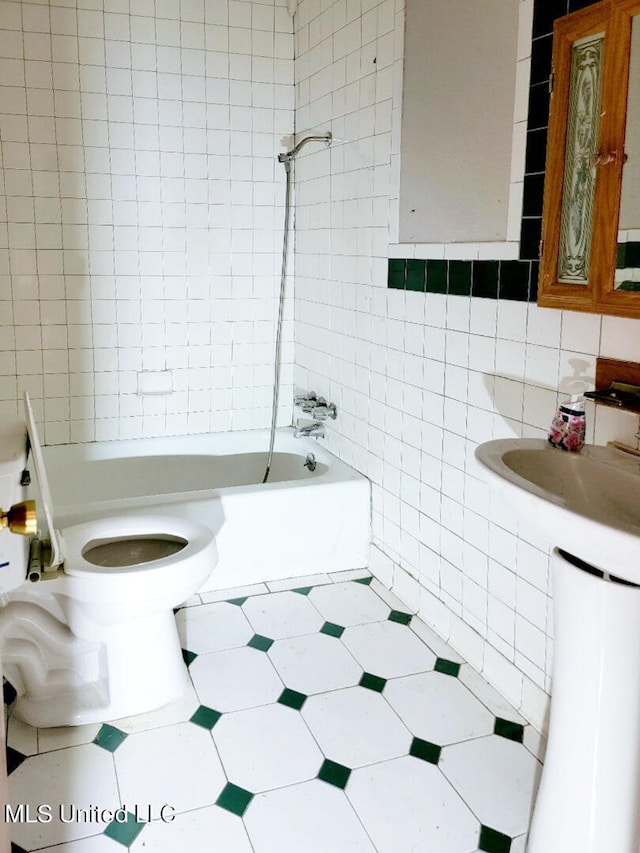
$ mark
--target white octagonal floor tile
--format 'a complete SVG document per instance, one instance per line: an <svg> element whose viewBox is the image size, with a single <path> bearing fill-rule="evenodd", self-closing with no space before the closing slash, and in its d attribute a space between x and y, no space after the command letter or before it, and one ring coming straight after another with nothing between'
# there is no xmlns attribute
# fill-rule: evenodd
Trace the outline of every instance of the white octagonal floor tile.
<svg viewBox="0 0 640 853"><path fill-rule="evenodd" d="M299 712L281 704L275 703L270 705L224 715L214 727L213 736L229 781L254 793L315 778L323 762L323 756Z"/></svg>
<svg viewBox="0 0 640 853"><path fill-rule="evenodd" d="M255 632L273 639L280 639L318 632L325 621L305 595L291 591L285 591L266 595L249 598L241 607Z"/></svg>
<svg viewBox="0 0 640 853"><path fill-rule="evenodd" d="M175 615L182 648L201 654L245 646L254 633L241 608L236 605L225 602L218 602L210 604L183 609Z"/></svg>
<svg viewBox="0 0 640 853"><path fill-rule="evenodd" d="M124 849L121 844L103 834L99 834L91 837L61 844L54 847L39 848L37 853L123 853Z"/></svg>
<svg viewBox="0 0 640 853"><path fill-rule="evenodd" d="M423 851L429 853L469 853L477 849L480 824L435 765L407 756L356 770L351 775L346 788L347 795L365 826L379 853L399 853L403 851Z"/></svg>
<svg viewBox="0 0 640 853"><path fill-rule="evenodd" d="M276 701L284 687L266 653L250 647L242 648L198 656L188 668L201 703L220 712L234 711L265 704Z"/></svg>
<svg viewBox="0 0 640 853"><path fill-rule="evenodd" d="M366 585L353 581L313 588L308 597L326 620L344 627L383 620L387 619L391 609Z"/></svg>
<svg viewBox="0 0 640 853"><path fill-rule="evenodd" d="M178 812L213 804L227 782L209 731L189 722L128 736L113 754L115 762L122 801L131 812L135 804L149 804L156 814L164 803Z"/></svg>
<svg viewBox="0 0 640 853"><path fill-rule="evenodd" d="M92 805L98 805L103 809L117 809L121 806L112 755L95 744L91 743L66 749L58 750L31 757L24 761L10 776L10 799L14 806L21 803L30 804L33 815L38 804L49 804L52 808L52 814L57 818L49 823L16 823L11 828L12 840L28 851L96 834L96 824L87 822L64 822L59 821L60 805L64 807L64 815L68 816L70 807L85 809Z"/></svg>
<svg viewBox="0 0 640 853"><path fill-rule="evenodd" d="M385 697L414 735L422 739L441 746L493 733L495 719L458 679L442 673L432 671L390 680L385 687Z"/></svg>
<svg viewBox="0 0 640 853"><path fill-rule="evenodd" d="M385 621L348 628L341 637L343 643L362 667L366 671L385 678L391 678L433 669L437 657L407 626L391 621Z"/></svg>
<svg viewBox="0 0 640 853"><path fill-rule="evenodd" d="M319 780L315 780L260 794L253 799L244 816L245 825L256 853L335 853L377 853L348 801L343 791Z"/></svg>
<svg viewBox="0 0 640 853"><path fill-rule="evenodd" d="M398 756L408 753L412 739L411 734L398 718L380 693L358 686L310 697L305 703L301 712L326 757L330 760L352 768Z"/></svg>
<svg viewBox="0 0 640 853"><path fill-rule="evenodd" d="M128 849L133 853L176 853L180 851L187 853L204 853L209 850L232 853L252 853L252 848L242 821L238 817L215 805L176 815L174 821L165 823L158 821L146 825Z"/></svg>
<svg viewBox="0 0 640 853"><path fill-rule="evenodd" d="M446 747L442 751L439 767L483 824L512 837L525 833L528 829L542 766L522 744L494 735Z"/></svg>
<svg viewBox="0 0 640 853"><path fill-rule="evenodd" d="M322 633L318 633L274 642L268 653L270 658L287 687L307 695L354 685L358 683L362 675L362 669L337 638Z"/></svg>

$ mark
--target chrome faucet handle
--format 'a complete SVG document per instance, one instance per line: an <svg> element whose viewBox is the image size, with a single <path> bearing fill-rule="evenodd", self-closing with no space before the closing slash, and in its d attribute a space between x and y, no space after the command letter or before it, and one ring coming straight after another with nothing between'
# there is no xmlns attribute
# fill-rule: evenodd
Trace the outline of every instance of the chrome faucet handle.
<svg viewBox="0 0 640 853"><path fill-rule="evenodd" d="M311 410L312 419L319 421L323 421L329 418L333 420L337 419L337 409L335 404L331 403L332 404L318 405Z"/></svg>
<svg viewBox="0 0 640 853"><path fill-rule="evenodd" d="M309 403L317 400L317 396L314 391L310 391L294 396L294 406L302 406Z"/></svg>

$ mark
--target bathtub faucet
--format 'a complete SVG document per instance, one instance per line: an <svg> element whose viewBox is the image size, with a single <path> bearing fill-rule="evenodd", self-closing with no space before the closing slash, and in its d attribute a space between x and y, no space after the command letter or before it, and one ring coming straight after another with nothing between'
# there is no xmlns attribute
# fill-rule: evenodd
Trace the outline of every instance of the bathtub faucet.
<svg viewBox="0 0 640 853"><path fill-rule="evenodd" d="M324 424L316 422L298 419L294 432L294 438L308 437L323 438L324 436Z"/></svg>
<svg viewBox="0 0 640 853"><path fill-rule="evenodd" d="M306 414L310 414L314 421L323 421L329 418L335 420L337 416L337 410L336 405L332 403L328 403L324 397L318 397L315 392L311 391L294 396L294 406L298 407Z"/></svg>

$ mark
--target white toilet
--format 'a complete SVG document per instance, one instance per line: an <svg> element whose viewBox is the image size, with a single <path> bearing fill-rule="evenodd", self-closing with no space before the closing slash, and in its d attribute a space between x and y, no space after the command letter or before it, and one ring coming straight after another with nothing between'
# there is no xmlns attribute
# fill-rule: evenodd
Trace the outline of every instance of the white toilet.
<svg viewBox="0 0 640 853"><path fill-rule="evenodd" d="M44 727L102 722L158 709L182 693L189 681L179 642L173 609L204 585L217 560L214 536L206 526L184 518L147 514L112 516L56 530L44 465L28 397L25 401L27 423L0 424L0 507L6 510L26 497L20 478L27 463L27 433L39 487L38 516L43 515L51 542L51 560L41 574L36 561L29 562L29 539L0 529L0 644L4 673L18 693L13 713L31 725ZM37 554L37 545L31 547L32 560Z"/></svg>

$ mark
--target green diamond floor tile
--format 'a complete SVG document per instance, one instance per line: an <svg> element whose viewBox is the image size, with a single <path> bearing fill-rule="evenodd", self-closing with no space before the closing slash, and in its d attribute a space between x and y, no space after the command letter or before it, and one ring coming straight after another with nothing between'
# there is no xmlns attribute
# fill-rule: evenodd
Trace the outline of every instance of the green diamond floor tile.
<svg viewBox="0 0 640 853"><path fill-rule="evenodd" d="M221 717L222 713L216 710L203 705L200 705L191 717L189 721L208 730L212 729Z"/></svg>
<svg viewBox="0 0 640 853"><path fill-rule="evenodd" d="M494 734L521 743L523 742L524 734L524 725L510 721L497 717L495 723L494 730Z"/></svg>
<svg viewBox="0 0 640 853"><path fill-rule="evenodd" d="M304 694L286 687L276 702L296 710L300 710L308 697Z"/></svg>
<svg viewBox="0 0 640 853"><path fill-rule="evenodd" d="M359 686L381 693L386 685L386 679L385 679L373 674L364 672L359 682Z"/></svg>
<svg viewBox="0 0 640 853"><path fill-rule="evenodd" d="M456 677L458 676L460 668L460 664L443 658L437 658L434 666L434 670L441 673Z"/></svg>
<svg viewBox="0 0 640 853"><path fill-rule="evenodd" d="M16 770L26 759L27 757L18 751L8 746L6 750L7 773L10 774Z"/></svg>
<svg viewBox="0 0 640 853"><path fill-rule="evenodd" d="M113 820L104 831L104 835L110 838L125 847L127 847L132 843L142 830L146 824L143 822L136 821L135 816L131 813L127 811L127 818L126 822L120 822Z"/></svg>
<svg viewBox="0 0 640 853"><path fill-rule="evenodd" d="M325 759L318 773L318 778L332 785L341 789L345 788L352 770L345 766L327 759Z"/></svg>
<svg viewBox="0 0 640 853"><path fill-rule="evenodd" d="M253 797L253 793L231 783L227 783L216 801L216 805L240 817L242 817Z"/></svg>
<svg viewBox="0 0 640 853"><path fill-rule="evenodd" d="M272 639L258 634L255 634L247 644L249 646L253 648L261 651L266 652L270 649L274 642Z"/></svg>
<svg viewBox="0 0 640 853"><path fill-rule="evenodd" d="M416 737L414 737L410 749L409 754L412 756L428 762L437 765L441 755L442 747Z"/></svg>
<svg viewBox="0 0 640 853"><path fill-rule="evenodd" d="M107 724L103 724L92 742L106 750L113 753L123 742L127 738L127 734L117 728Z"/></svg>
<svg viewBox="0 0 640 853"><path fill-rule="evenodd" d="M509 853L512 839L508 836L496 830L481 824L478 846L480 850L486 853Z"/></svg>
<svg viewBox="0 0 640 853"><path fill-rule="evenodd" d="M187 667L197 658L197 654L186 649L182 649L182 656L185 663Z"/></svg>
<svg viewBox="0 0 640 853"><path fill-rule="evenodd" d="M312 589L312 587L308 586L306 587L302 587L293 589L292 591L299 594L304 596L308 596Z"/></svg>
<svg viewBox="0 0 640 853"><path fill-rule="evenodd" d="M387 620L394 622L405 625L409 625L412 619L412 615L401 611L392 610Z"/></svg>
<svg viewBox="0 0 640 853"><path fill-rule="evenodd" d="M247 601L248 597L244 596L245 597L240 597L234 598L227 600L227 603L229 603L237 606L240 607Z"/></svg>
<svg viewBox="0 0 640 853"><path fill-rule="evenodd" d="M373 579L372 575L367 577L361 578L355 580L354 582L359 583L365 585L370 585Z"/></svg>
<svg viewBox="0 0 640 853"><path fill-rule="evenodd" d="M334 623L329 622L325 622L319 631L322 633L335 638L340 638L344 632L345 628L341 626Z"/></svg>

